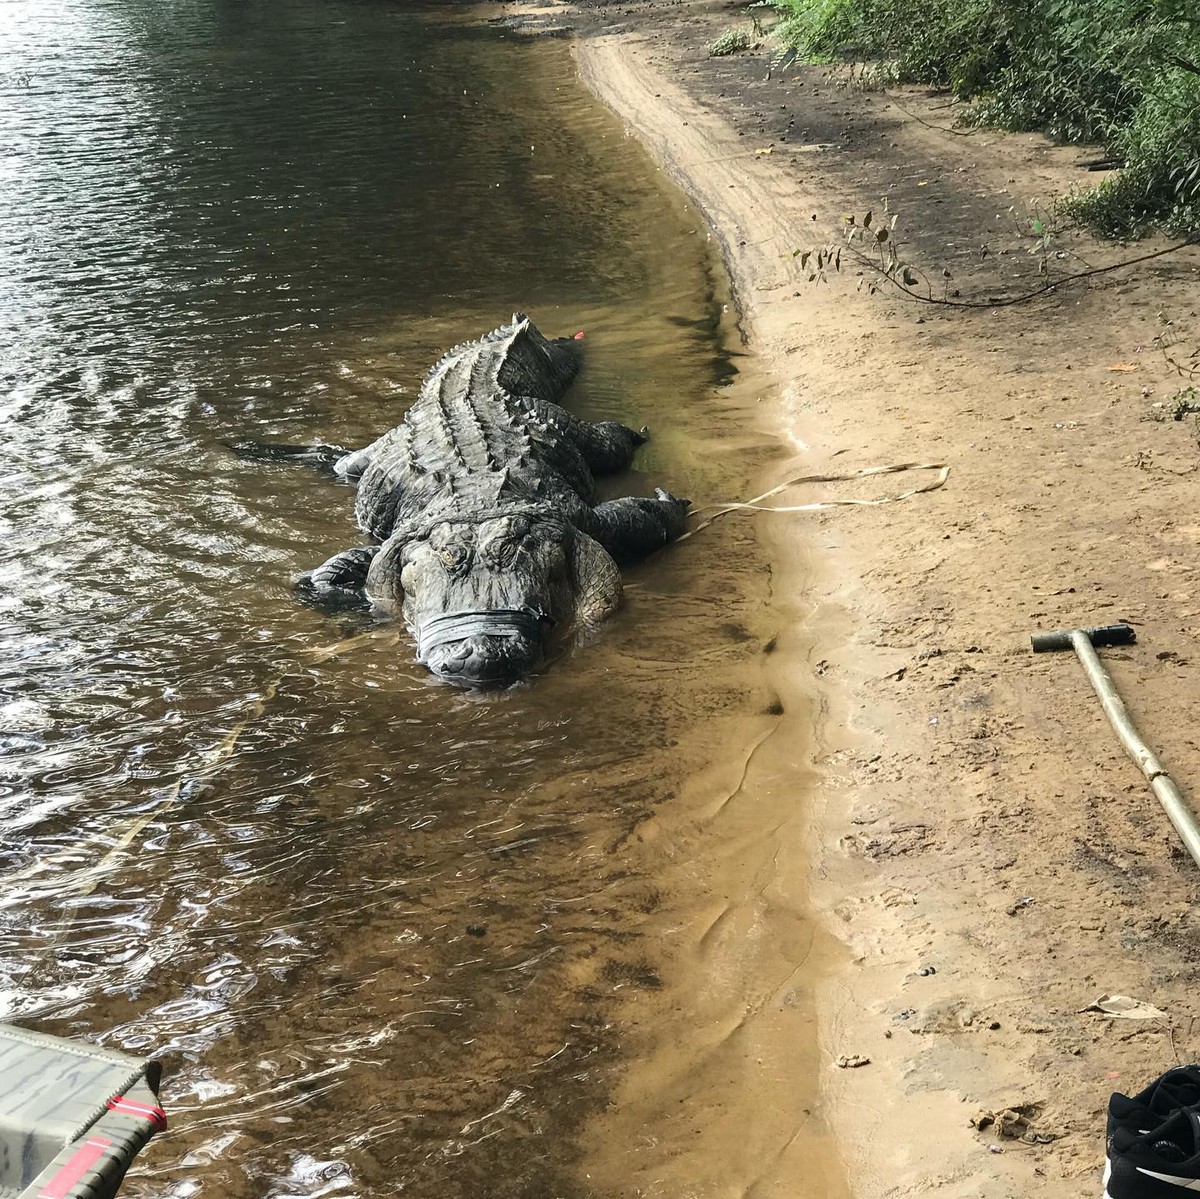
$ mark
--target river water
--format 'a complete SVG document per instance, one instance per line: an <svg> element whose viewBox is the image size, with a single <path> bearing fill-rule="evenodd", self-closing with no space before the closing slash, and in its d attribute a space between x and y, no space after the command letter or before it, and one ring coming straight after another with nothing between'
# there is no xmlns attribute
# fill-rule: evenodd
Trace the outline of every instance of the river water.
<svg viewBox="0 0 1200 1199"><path fill-rule="evenodd" d="M749 525L735 518L627 573L627 605L596 642L568 653L528 686L480 698L431 683L400 626L328 617L294 602L292 578L358 539L349 489L302 468L238 461L223 443L245 438L363 444L399 420L427 366L447 347L525 309L551 336L586 329L588 364L570 403L587 416L650 423L654 437L610 495L664 486L699 501L741 494L769 452L737 393L726 287L701 222L614 119L579 88L565 42L521 37L452 8L349 0L5 0L0 21L0 350L5 448L0 755L0 1018L162 1057L173 1129L144 1153L125 1188L130 1196L574 1196L592 1193L580 1170L579 1134L622 1072L622 1004L661 985L662 952L647 922L670 901L655 872L654 814L689 776L733 752L722 731L771 706L759 672L768 580Z"/></svg>

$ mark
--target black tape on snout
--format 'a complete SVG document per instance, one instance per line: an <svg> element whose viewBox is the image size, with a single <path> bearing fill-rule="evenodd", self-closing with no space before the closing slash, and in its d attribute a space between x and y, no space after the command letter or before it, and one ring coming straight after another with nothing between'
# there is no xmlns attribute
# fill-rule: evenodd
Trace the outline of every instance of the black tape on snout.
<svg viewBox="0 0 1200 1199"><path fill-rule="evenodd" d="M546 627L554 623L546 614L531 608L454 612L431 618L424 622L417 632L418 660L427 661L430 652L442 645L484 635L514 639L522 637L539 638Z"/></svg>

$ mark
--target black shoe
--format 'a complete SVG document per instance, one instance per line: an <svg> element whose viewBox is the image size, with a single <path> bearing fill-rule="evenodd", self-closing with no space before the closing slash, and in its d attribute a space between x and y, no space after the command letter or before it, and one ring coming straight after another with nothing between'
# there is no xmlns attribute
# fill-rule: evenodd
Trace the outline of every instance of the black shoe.
<svg viewBox="0 0 1200 1199"><path fill-rule="evenodd" d="M1109 1139L1104 1184L1104 1199L1186 1199L1186 1194L1200 1192L1200 1112L1192 1109L1179 1111L1150 1133L1139 1133L1118 1123Z"/></svg>
<svg viewBox="0 0 1200 1199"><path fill-rule="evenodd" d="M1139 1134L1155 1130L1174 1113L1182 1108L1200 1104L1200 1066L1190 1065L1171 1069L1152 1082L1142 1091L1130 1098L1116 1092L1111 1096L1108 1111L1107 1134L1110 1138L1118 1125Z"/></svg>

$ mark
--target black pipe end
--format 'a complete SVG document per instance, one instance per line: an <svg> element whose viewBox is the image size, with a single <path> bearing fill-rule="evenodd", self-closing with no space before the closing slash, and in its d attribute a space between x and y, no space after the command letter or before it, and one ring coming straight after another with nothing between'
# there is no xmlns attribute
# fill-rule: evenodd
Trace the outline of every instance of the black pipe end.
<svg viewBox="0 0 1200 1199"><path fill-rule="evenodd" d="M1136 643L1136 632L1132 626L1121 623L1108 626L1096 627L1080 630L1088 636L1094 646L1124 645ZM1034 633L1031 637L1032 648L1035 653L1048 652L1072 648L1071 630L1058 631Z"/></svg>

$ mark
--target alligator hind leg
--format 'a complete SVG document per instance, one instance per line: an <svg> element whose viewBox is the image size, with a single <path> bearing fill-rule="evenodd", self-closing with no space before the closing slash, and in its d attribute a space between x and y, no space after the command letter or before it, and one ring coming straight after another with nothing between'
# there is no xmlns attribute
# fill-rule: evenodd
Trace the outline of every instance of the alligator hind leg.
<svg viewBox="0 0 1200 1199"><path fill-rule="evenodd" d="M625 497L596 505L592 510L597 522L588 532L618 560L630 561L643 556L679 537L685 530L690 501L674 497L662 489L656 489L655 498L639 497Z"/></svg>
<svg viewBox="0 0 1200 1199"><path fill-rule="evenodd" d="M560 405L544 402L538 405L538 415L555 426L578 448L590 470L597 475L611 473L627 468L630 464L637 448L647 440L648 429L635 430L615 421L589 422L578 417Z"/></svg>
<svg viewBox="0 0 1200 1199"><path fill-rule="evenodd" d="M578 420L579 429L574 435L581 452L593 473L599 475L623 470L631 464L636 449L648 439L648 428L634 430L616 421L608 421L593 423Z"/></svg>
<svg viewBox="0 0 1200 1199"><path fill-rule="evenodd" d="M380 547L372 546L349 549L337 554L315 569L300 576L295 587L303 598L318 606L329 608L364 607L369 605L364 588L369 568Z"/></svg>

